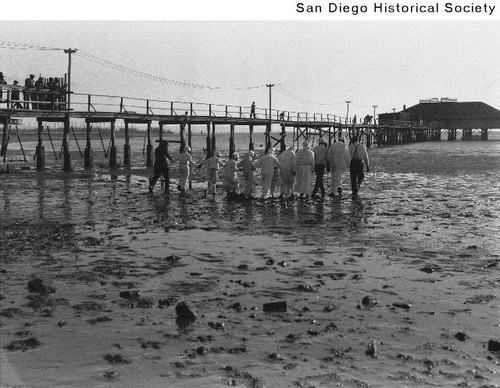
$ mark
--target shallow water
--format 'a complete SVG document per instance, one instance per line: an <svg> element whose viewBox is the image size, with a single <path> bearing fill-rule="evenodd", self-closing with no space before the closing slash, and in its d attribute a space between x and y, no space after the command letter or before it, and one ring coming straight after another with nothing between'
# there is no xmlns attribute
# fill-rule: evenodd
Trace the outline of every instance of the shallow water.
<svg viewBox="0 0 500 388"><path fill-rule="evenodd" d="M0 307L2 360L7 360L19 386L37 387L54 386L182 386L315 387L344 386L388 387L447 386L499 386L500 356L486 349L487 340L498 338L499 315L500 222L500 142L450 142L444 141L371 149L371 168L357 200L228 202L219 195L215 201L201 198L202 172L195 171L194 191L184 198L174 193L166 200L158 186L154 195L147 195L147 170L117 170L111 176L104 167L85 173L78 165L71 174L53 166L40 174L32 170L0 175L1 294ZM159 299L192 302L199 316L195 323L182 328L175 323L175 305L159 308ZM5 350L22 330L28 330L42 345L22 352ZM38 297L27 290L28 279L38 277L56 283L56 293ZM146 300L140 308L118 296L123 290L139 290ZM262 313L263 302L287 300L287 313ZM130 364L110 364L103 355L120 353ZM380 301L373 308L363 307L360 300L368 294ZM364 353L374 339L379 350L375 359ZM467 334L465 342L454 338L459 331ZM412 304L408 309L393 307L393 303ZM104 316L111 321L90 322ZM343 179L348 196L348 176ZM205 345L205 355L195 352ZM230 307L239 301L241 310Z"/></svg>

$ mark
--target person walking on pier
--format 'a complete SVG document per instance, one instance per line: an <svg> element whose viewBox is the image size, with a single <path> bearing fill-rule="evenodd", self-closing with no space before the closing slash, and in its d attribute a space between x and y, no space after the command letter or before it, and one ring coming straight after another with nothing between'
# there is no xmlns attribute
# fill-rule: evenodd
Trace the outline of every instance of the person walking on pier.
<svg viewBox="0 0 500 388"><path fill-rule="evenodd" d="M270 190L273 178L275 172L275 168L279 167L280 163L275 155L275 151L272 146L268 151L266 155L262 156L255 162L254 166L261 169L262 191L261 195L261 199L267 199Z"/></svg>
<svg viewBox="0 0 500 388"><path fill-rule="evenodd" d="M203 197L206 198L208 193L212 193L214 200L216 195L217 189L218 172L220 167L222 167L224 164L220 158L221 155L219 151L218 151L213 154L213 156L199 164L197 168L201 168L203 165L207 165L208 179L208 187L205 191Z"/></svg>
<svg viewBox="0 0 500 388"><path fill-rule="evenodd" d="M345 139L341 136L339 136L338 141L332 144L329 148L327 152L327 171L331 172L330 197L335 197L336 193L338 193L339 197L342 198L342 175L349 165L350 159L349 153L345 146Z"/></svg>
<svg viewBox="0 0 500 388"><path fill-rule="evenodd" d="M324 138L320 138L317 146L313 148L315 163L314 169L316 176L315 184L312 193L312 195L314 198L319 190L323 199L325 196L325 192L324 183L323 179L326 166L327 143Z"/></svg>
<svg viewBox="0 0 500 388"><path fill-rule="evenodd" d="M196 166L196 165L192 159L191 151L191 147L186 146L183 151L178 157L179 165L179 170L180 174L179 183L177 187L181 194L185 193L187 189L187 185L190 175L190 171L191 167Z"/></svg>
<svg viewBox="0 0 500 388"><path fill-rule="evenodd" d="M350 174L352 194L353 198L357 198L358 191L364 179L364 168L366 164L366 172L369 172L369 161L368 154L365 147L359 143L359 140L357 136L353 136L351 139L351 144L349 145L350 163Z"/></svg>
<svg viewBox="0 0 500 388"><path fill-rule="evenodd" d="M314 154L310 147L309 143L306 139L302 144L302 149L298 150L295 156L295 169L296 173L297 189L299 193L301 199L309 196L311 188L311 176L313 172L315 167L315 163Z"/></svg>
<svg viewBox="0 0 500 388"><path fill-rule="evenodd" d="M250 112L250 118L256 119L255 106L255 102L252 102Z"/></svg>
<svg viewBox="0 0 500 388"><path fill-rule="evenodd" d="M165 180L165 193L168 194L169 192L169 163L168 161L172 162L172 158L169 154L168 149L169 143L165 140L161 140L159 146L155 150L155 159L153 168L154 174L152 178L150 178L149 185L149 192L152 193L155 185L159 178L163 176Z"/></svg>
<svg viewBox="0 0 500 388"><path fill-rule="evenodd" d="M235 194L238 187L238 183L237 174L238 170L237 161L239 157L238 153L234 152L232 157L225 163L222 172L222 179L223 187L229 197Z"/></svg>
<svg viewBox="0 0 500 388"><path fill-rule="evenodd" d="M277 157L280 162L280 168L281 190L280 197L282 198L288 196L294 197L294 191L295 169L295 148L292 146L283 152Z"/></svg>
<svg viewBox="0 0 500 388"><path fill-rule="evenodd" d="M253 150L249 150L237 165L239 169L240 167L242 170L245 183L242 193L245 197L250 199L252 198L253 184L253 172L255 169L253 163L254 156L255 154Z"/></svg>

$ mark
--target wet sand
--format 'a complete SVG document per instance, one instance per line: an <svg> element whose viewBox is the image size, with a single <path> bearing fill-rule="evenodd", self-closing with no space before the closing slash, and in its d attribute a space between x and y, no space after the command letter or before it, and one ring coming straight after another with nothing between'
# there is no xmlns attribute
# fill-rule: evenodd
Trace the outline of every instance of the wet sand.
<svg viewBox="0 0 500 388"><path fill-rule="evenodd" d="M118 170L111 175L102 169L66 173L53 169L40 173L16 170L0 176L1 243L0 280L1 387L292 387L412 387L429 386L500 387L500 353L488 349L488 342L500 340L499 287L500 283L499 214L500 163L499 145L491 142L487 152L479 152L485 144L412 145L371 151L372 169L357 200L351 200L345 176L345 200L227 202L220 193L216 200L202 199L202 170L194 172L194 189L185 196L179 196L172 181L170 198L165 198L158 185L152 195L147 194L147 170ZM197 317L192 321L179 320L175 308L180 302L186 302ZM264 303L286 302L286 311L264 311Z"/></svg>

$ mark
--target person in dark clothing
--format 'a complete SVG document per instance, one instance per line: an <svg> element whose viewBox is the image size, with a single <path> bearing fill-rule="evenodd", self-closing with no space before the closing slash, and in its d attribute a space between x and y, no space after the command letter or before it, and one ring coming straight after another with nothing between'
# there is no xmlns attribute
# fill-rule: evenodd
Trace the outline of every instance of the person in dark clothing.
<svg viewBox="0 0 500 388"><path fill-rule="evenodd" d="M312 192L312 196L315 197L319 190L321 193L321 198L325 197L324 179L324 174L326 166L327 143L324 138L319 139L319 143L313 150L315 158L315 167L316 179L314 187Z"/></svg>
<svg viewBox="0 0 500 388"><path fill-rule="evenodd" d="M168 161L172 161L173 160L169 154L168 149L169 142L165 140L161 140L159 146L155 150L155 159L153 168L154 174L152 178L150 178L149 185L149 192L152 192L155 185L159 178L163 176L165 180L165 193L169 193L169 165Z"/></svg>
<svg viewBox="0 0 500 388"><path fill-rule="evenodd" d="M355 198L362 183L364 179L364 168L366 164L366 172L369 172L369 160L368 155L366 149L363 145L358 142L358 137L354 135L351 139L351 143L349 147L349 152L351 160L350 163L350 176L351 180L352 196Z"/></svg>
<svg viewBox="0 0 500 388"><path fill-rule="evenodd" d="M23 109L23 106L19 100L20 100L20 88L18 84L19 82L16 80L13 81L11 96L12 104L12 108L15 109Z"/></svg>
<svg viewBox="0 0 500 388"><path fill-rule="evenodd" d="M23 92L24 100L24 108L26 109L30 109L30 105L29 101L32 100L36 99L36 96L34 91L35 85L35 79L34 81L35 76L34 74L30 74L29 78L26 78L25 83L25 88Z"/></svg>
<svg viewBox="0 0 500 388"><path fill-rule="evenodd" d="M0 72L0 85L8 85L7 84L7 83L4 78L3 72ZM0 101L3 97L3 91L0 86Z"/></svg>

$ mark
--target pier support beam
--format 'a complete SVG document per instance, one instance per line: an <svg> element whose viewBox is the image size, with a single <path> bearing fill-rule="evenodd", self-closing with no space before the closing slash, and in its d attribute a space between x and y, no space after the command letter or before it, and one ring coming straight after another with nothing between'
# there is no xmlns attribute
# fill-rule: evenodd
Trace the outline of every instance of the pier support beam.
<svg viewBox="0 0 500 388"><path fill-rule="evenodd" d="M153 166L153 147L151 139L151 121L147 122L147 137L146 156L147 160L146 161L146 166L149 167Z"/></svg>
<svg viewBox="0 0 500 388"><path fill-rule="evenodd" d="M216 146L216 128L215 123L212 122L212 132L211 147L212 153L215 153L217 149Z"/></svg>
<svg viewBox="0 0 500 388"><path fill-rule="evenodd" d="M286 135L286 128L284 124L282 124L281 127L281 131L280 148L280 153L284 152L286 149L285 139Z"/></svg>
<svg viewBox="0 0 500 388"><path fill-rule="evenodd" d="M40 119L38 122L38 144L36 148L36 150L37 170L40 171L44 169L45 165L45 155L44 151L42 135L43 129L43 123Z"/></svg>
<svg viewBox="0 0 500 388"><path fill-rule="evenodd" d="M231 123L230 125L230 129L229 146L229 157L232 158L235 151L234 133L235 131L234 123Z"/></svg>
<svg viewBox="0 0 500 388"><path fill-rule="evenodd" d="M124 156L124 167L126 168L130 168L131 164L131 149L130 144L129 129L129 125L128 121L125 121L124 126L125 124L125 135Z"/></svg>
<svg viewBox="0 0 500 388"><path fill-rule="evenodd" d="M249 127L249 150L254 150L253 133L254 128L253 124L250 124Z"/></svg>
<svg viewBox="0 0 500 388"><path fill-rule="evenodd" d="M9 140L9 124L10 120L8 116L6 116L3 121L3 129L2 140L0 156L1 156L5 159L6 154Z"/></svg>
<svg viewBox="0 0 500 388"><path fill-rule="evenodd" d="M482 128L481 131L481 140L488 140L488 129L486 128Z"/></svg>
<svg viewBox="0 0 500 388"><path fill-rule="evenodd" d="M110 133L110 143L111 141L109 156L109 167L112 168L116 168L117 166L117 150L115 142L115 122L113 121L109 124L111 124Z"/></svg>
<svg viewBox="0 0 500 388"><path fill-rule="evenodd" d="M206 159L210 158L212 156L211 139L210 135L211 129L211 122L207 123L207 127L206 146Z"/></svg>
<svg viewBox="0 0 500 388"><path fill-rule="evenodd" d="M84 151L84 170L88 170L92 169L93 159L93 157L91 147L91 124L88 120L86 123L86 147Z"/></svg>
<svg viewBox="0 0 500 388"><path fill-rule="evenodd" d="M186 146L185 131L186 124L185 122L180 124L180 144L179 153L182 153L184 150Z"/></svg>
<svg viewBox="0 0 500 388"><path fill-rule="evenodd" d="M69 113L66 113L64 123L63 135L63 139L62 144L63 150L64 168L63 166L64 171L70 171L72 170L71 161L71 156L69 152L69 138L70 124L70 120Z"/></svg>

